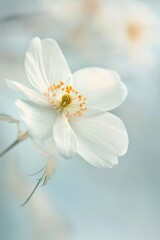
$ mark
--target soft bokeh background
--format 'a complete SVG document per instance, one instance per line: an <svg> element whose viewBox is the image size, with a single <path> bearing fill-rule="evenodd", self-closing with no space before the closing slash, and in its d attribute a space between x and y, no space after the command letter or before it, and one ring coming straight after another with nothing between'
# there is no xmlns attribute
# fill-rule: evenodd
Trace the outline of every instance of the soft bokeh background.
<svg viewBox="0 0 160 240"><path fill-rule="evenodd" d="M35 183L35 178L28 177L27 175L41 168L44 164L44 160L35 151L30 140L22 143L3 157L0 162L0 239L5 240L114 240L160 240L160 234L160 148L160 113L159 109L160 103L160 26L159 22L160 10L160 0L135 1L123 0L67 0L0 0L0 113L5 113L20 118L14 104L16 99L23 96L7 87L4 79L8 78L22 82L26 82L24 67L24 60L25 52L31 39L36 36L43 38L50 37L56 39L63 51L70 66L73 71L88 66L94 66L105 67L117 71L127 86L129 91L128 98L114 113L123 119L128 130L130 143L127 155L119 159L119 164L113 169L97 169L91 166L79 157L69 160L59 159L56 173L45 188L39 188L27 206L23 208L19 207L28 195ZM11 124L0 122L0 147L1 151L16 138L16 127Z"/></svg>

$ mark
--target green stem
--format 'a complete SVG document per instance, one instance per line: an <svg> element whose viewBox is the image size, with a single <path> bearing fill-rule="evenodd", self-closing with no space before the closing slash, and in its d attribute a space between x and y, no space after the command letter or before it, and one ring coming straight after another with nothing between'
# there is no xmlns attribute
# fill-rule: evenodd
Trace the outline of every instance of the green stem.
<svg viewBox="0 0 160 240"><path fill-rule="evenodd" d="M19 140L18 139L16 140L3 151L0 153L0 157L1 157L15 146L19 143Z"/></svg>
<svg viewBox="0 0 160 240"><path fill-rule="evenodd" d="M38 178L38 181L36 185L29 196L26 200L21 206L22 207L26 205L31 198L38 187L45 176L45 172L39 180Z"/></svg>
<svg viewBox="0 0 160 240"><path fill-rule="evenodd" d="M23 132L19 133L19 134L16 140L4 150L0 153L0 158L4 155L14 147L20 143L21 142L25 140L29 137L29 133L27 132Z"/></svg>

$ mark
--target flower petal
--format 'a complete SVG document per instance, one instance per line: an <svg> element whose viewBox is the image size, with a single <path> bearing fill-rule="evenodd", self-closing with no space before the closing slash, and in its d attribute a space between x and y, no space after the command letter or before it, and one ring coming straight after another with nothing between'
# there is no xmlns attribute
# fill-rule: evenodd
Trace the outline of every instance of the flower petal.
<svg viewBox="0 0 160 240"><path fill-rule="evenodd" d="M113 109L120 105L123 102L127 95L127 91L126 87L122 82L119 77L115 72L108 70L100 68L85 68L74 73L73 76L73 80L74 88L78 90L83 96L87 98L87 105L90 107L94 107L98 108L102 110L108 111Z"/></svg>
<svg viewBox="0 0 160 240"><path fill-rule="evenodd" d="M126 153L128 146L128 137L127 132L123 123L119 118L110 113L101 112L98 116L96 112L96 114L90 114L84 118L76 122L72 123L72 127L75 132L77 136L78 142L78 151L79 155L83 157L87 161L91 164L97 167L108 167L110 168L119 163L117 157L124 155Z"/></svg>
<svg viewBox="0 0 160 240"><path fill-rule="evenodd" d="M18 82L10 80L7 79L6 81L9 87L10 87L15 90L20 91L27 97L28 97L28 99L35 103L43 106L50 107L49 103L48 102L46 97L41 93L33 90Z"/></svg>
<svg viewBox="0 0 160 240"><path fill-rule="evenodd" d="M73 158L77 151L77 138L74 132L70 126L70 125L65 115L61 114L57 117L57 118L54 125L53 129L53 133L55 141L61 155L68 159L69 158Z"/></svg>
<svg viewBox="0 0 160 240"><path fill-rule="evenodd" d="M52 158L53 159L56 161L57 158L58 160L59 152L56 145L55 141L53 137L53 133L51 137L46 139L43 141L43 145L45 150ZM53 129L52 130L53 132Z"/></svg>
<svg viewBox="0 0 160 240"><path fill-rule="evenodd" d="M25 63L26 73L29 80L33 86L37 89L42 92L45 92L52 82L53 83L58 83L61 81L71 81L71 73L66 61L56 41L49 39L40 40L39 38L34 38L31 42L28 50L26 54Z"/></svg>
<svg viewBox="0 0 160 240"><path fill-rule="evenodd" d="M36 138L42 140L47 138L51 136L52 134L52 130L55 119L55 114L52 108L46 108L32 103L28 101L24 101L18 100L16 102L16 106L20 111L23 119L29 130L31 135Z"/></svg>

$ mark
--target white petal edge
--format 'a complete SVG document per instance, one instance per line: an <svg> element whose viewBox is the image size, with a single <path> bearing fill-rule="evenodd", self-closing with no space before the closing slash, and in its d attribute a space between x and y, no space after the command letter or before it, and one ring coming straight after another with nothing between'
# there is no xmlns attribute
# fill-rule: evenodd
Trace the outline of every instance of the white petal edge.
<svg viewBox="0 0 160 240"><path fill-rule="evenodd" d="M79 70L73 74L73 84L74 88L78 90L83 96L87 98L86 102L88 107L93 107L98 108L102 110L107 111L111 110L117 107L124 101L126 97L128 92L126 87L125 85L121 80L117 73L113 72L113 71L101 68L91 67L87 68L86 68Z"/></svg>
<svg viewBox="0 0 160 240"><path fill-rule="evenodd" d="M68 121L64 114L60 114L58 115L53 128L53 134L56 145L61 155L66 159L73 158L77 152L77 138Z"/></svg>
<svg viewBox="0 0 160 240"><path fill-rule="evenodd" d="M17 100L15 104L18 109L20 110L21 116L24 122L27 126L31 135L36 138L40 140L43 140L51 136L52 134L53 125L54 123L56 114L54 113L53 109L46 108L32 103L33 102Z"/></svg>
<svg viewBox="0 0 160 240"><path fill-rule="evenodd" d="M88 162L93 165L100 168L104 168L106 167L111 168L117 164L118 164L118 157L123 156L127 152L128 146L128 137L127 132L122 120L110 113L106 113L102 112L98 115L96 111L96 114L90 114L82 119L76 122L72 123L72 127L76 134L78 141L78 154Z"/></svg>
<svg viewBox="0 0 160 240"><path fill-rule="evenodd" d="M13 89L13 90L20 91L31 101L39 105L51 107L50 106L48 102L46 97L41 93L33 90L18 82L7 79L6 80L6 81L9 87Z"/></svg>
<svg viewBox="0 0 160 240"><path fill-rule="evenodd" d="M65 59L61 50L55 40L49 39L47 39L41 40L37 37L31 41L28 51L26 52L25 63L26 72L28 79L33 86L37 89L42 92L45 92L49 86L53 83L59 83L60 81L72 83L71 78L71 72Z"/></svg>
<svg viewBox="0 0 160 240"><path fill-rule="evenodd" d="M52 157L55 161L58 157L59 155L59 152L56 145L55 141L53 137L53 133L52 136L43 141L44 149L45 147L46 153L47 151L49 155L52 156Z"/></svg>

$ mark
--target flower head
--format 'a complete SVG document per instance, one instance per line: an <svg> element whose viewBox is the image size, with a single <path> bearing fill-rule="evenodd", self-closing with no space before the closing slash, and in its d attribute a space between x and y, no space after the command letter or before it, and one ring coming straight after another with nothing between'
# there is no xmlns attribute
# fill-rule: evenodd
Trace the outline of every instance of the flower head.
<svg viewBox="0 0 160 240"><path fill-rule="evenodd" d="M87 68L79 70L72 74L64 57L59 47L55 41L51 39L40 40L39 38L34 38L31 42L28 50L26 54L25 64L26 72L29 81L36 90L32 90L18 82L7 80L9 86L24 93L28 97L29 101L16 100L16 105L20 110L22 118L27 126L32 136L38 139L43 140L51 138L53 143L53 147L56 147L60 154L66 158L71 158L76 154L78 154L91 164L98 167L112 167L118 163L117 158L125 154L128 147L128 138L126 129L122 121L111 113L105 112L115 108L121 104L127 95L127 90L117 74L112 71L100 68Z"/></svg>
<svg viewBox="0 0 160 240"><path fill-rule="evenodd" d="M110 38L111 43L118 54L120 53L126 55L134 64L142 66L148 64L149 68L153 60L152 55L152 49L159 45L157 39L159 38L157 30L159 27L159 20L156 15L152 10L147 4L142 2L129 0L119 4L111 6L108 6L108 10L106 7L105 18L107 19L105 22L103 18L104 24L108 19L108 23L112 22L114 24L110 25L108 24L106 27L106 36Z"/></svg>
<svg viewBox="0 0 160 240"><path fill-rule="evenodd" d="M85 106L86 102L86 98L82 97L82 95L79 95L78 91L73 88L72 85L65 85L64 82L61 81L58 85L54 84L54 83L49 86L48 91L43 94L48 98L48 103L52 105L57 112L59 112L63 113L67 118L69 122L72 119L70 118L74 118L78 116L82 116L84 111L88 110L87 109Z"/></svg>

